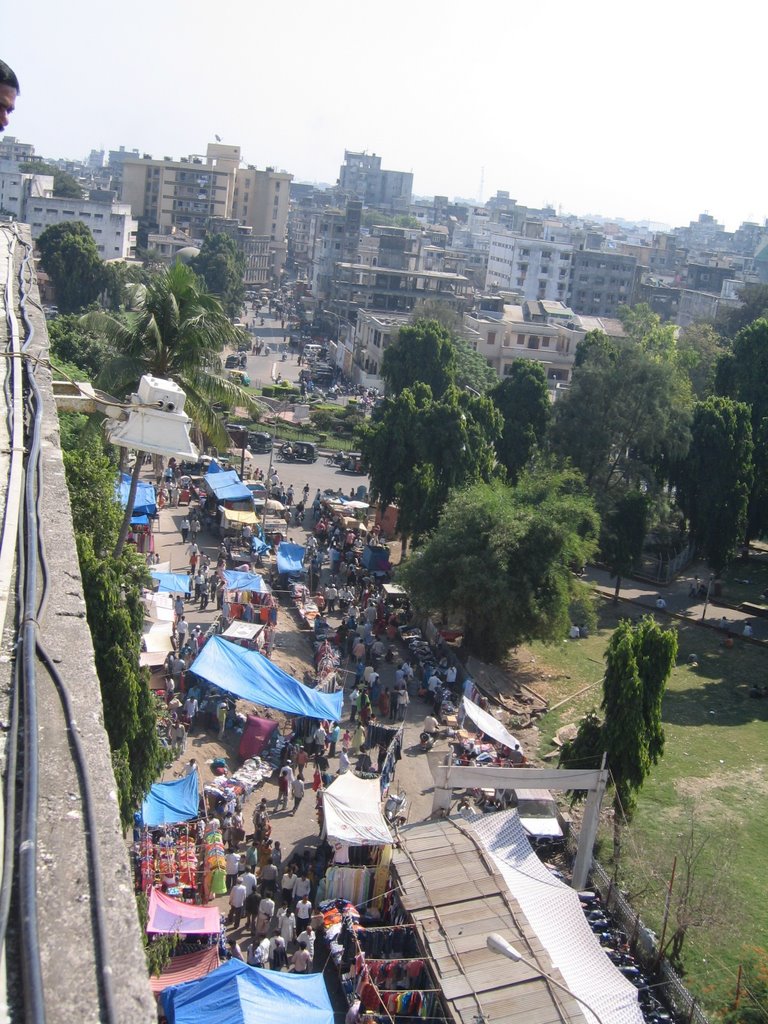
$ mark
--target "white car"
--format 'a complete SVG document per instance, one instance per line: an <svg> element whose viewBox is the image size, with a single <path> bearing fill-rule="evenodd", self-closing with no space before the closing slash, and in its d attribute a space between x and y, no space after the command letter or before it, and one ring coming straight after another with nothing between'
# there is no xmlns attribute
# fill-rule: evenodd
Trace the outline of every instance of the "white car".
<svg viewBox="0 0 768 1024"><path fill-rule="evenodd" d="M537 790L517 789L512 791L510 805L516 808L521 824L534 843L558 843L564 840L567 829L567 824L550 792L546 790Z"/></svg>

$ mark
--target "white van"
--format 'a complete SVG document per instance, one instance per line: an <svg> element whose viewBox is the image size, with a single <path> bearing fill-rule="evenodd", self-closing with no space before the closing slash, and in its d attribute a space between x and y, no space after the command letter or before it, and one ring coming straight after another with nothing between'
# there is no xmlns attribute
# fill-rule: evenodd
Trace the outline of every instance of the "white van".
<svg viewBox="0 0 768 1024"><path fill-rule="evenodd" d="M305 360L314 360L319 357L321 350L321 345L313 343L304 345L303 356Z"/></svg>

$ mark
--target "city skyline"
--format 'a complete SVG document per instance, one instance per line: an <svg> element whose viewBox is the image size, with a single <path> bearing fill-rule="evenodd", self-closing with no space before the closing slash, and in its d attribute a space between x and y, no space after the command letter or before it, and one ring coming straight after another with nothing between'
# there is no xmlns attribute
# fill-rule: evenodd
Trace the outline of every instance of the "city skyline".
<svg viewBox="0 0 768 1024"><path fill-rule="evenodd" d="M299 0L286 10L254 9L239 0L216 12L198 0L172 0L162 6L136 0L129 14L85 0L75 0L65 8L41 0L32 32L17 7L6 12L7 46L1 56L18 72L22 89L8 133L33 144L44 157L82 159L93 149L136 148L157 157L203 152L216 135L241 147L246 162L288 170L298 180L335 182L345 149L376 151L387 168L414 172L414 194L460 196L484 200L502 189L528 207L551 205L568 213L684 226L706 210L732 231L744 220L763 222L768 214L761 163L766 144L753 130L749 97L760 95L759 68L743 58L743 5L735 4L730 22L712 8L682 0L670 10L657 0L644 4L642 22L603 0L591 0L579 7L555 0L544 9L513 11L498 0L484 0L468 13L459 3L393 1L382 15L344 0L315 5ZM748 22L755 35L767 17L759 9Z"/></svg>

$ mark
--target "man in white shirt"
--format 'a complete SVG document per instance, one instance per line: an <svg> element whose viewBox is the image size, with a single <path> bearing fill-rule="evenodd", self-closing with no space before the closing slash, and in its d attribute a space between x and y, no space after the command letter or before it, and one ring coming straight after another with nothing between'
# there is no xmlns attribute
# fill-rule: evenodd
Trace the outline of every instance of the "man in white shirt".
<svg viewBox="0 0 768 1024"><path fill-rule="evenodd" d="M246 895L246 887L242 882L238 882L231 888L229 900L230 911L228 919L233 925L235 929L239 928L242 916Z"/></svg>
<svg viewBox="0 0 768 1024"><path fill-rule="evenodd" d="M248 868L240 877L240 881L246 886L246 898L251 895L257 885L257 880L256 876L250 868Z"/></svg>
<svg viewBox="0 0 768 1024"><path fill-rule="evenodd" d="M456 682L457 674L457 670L454 665L450 665L446 671L445 678L447 684L451 685Z"/></svg>
<svg viewBox="0 0 768 1024"><path fill-rule="evenodd" d="M226 869L226 885L227 891L231 891L238 879L238 875L240 859L238 853L234 852L228 852L225 857Z"/></svg>
<svg viewBox="0 0 768 1024"><path fill-rule="evenodd" d="M314 956L315 936L311 924L308 924L304 930L297 936L297 943L300 947L304 943L306 946L308 951L312 957Z"/></svg>
<svg viewBox="0 0 768 1024"><path fill-rule="evenodd" d="M423 731L433 735L437 732L439 726L437 721L433 715L429 714L425 717L423 728Z"/></svg>
<svg viewBox="0 0 768 1024"><path fill-rule="evenodd" d="M311 883L305 874L302 874L295 882L293 893L294 897L297 902L309 895L311 888Z"/></svg>
<svg viewBox="0 0 768 1024"><path fill-rule="evenodd" d="M315 746L315 754L322 754L325 749L327 734L322 722L314 732L313 738Z"/></svg>

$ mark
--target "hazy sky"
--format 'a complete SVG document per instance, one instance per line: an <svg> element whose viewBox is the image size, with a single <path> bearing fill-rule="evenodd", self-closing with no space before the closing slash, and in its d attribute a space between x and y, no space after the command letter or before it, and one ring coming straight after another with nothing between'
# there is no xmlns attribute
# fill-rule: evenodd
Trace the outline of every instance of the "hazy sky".
<svg viewBox="0 0 768 1024"><path fill-rule="evenodd" d="M202 153L215 134L240 147L247 162L287 169L299 179L335 182L345 147L377 152L387 168L414 171L414 193L479 198L504 188L522 204L562 206L564 211L685 224L706 210L732 230L743 220L768 217L765 162L767 143L760 112L765 106L765 69L761 55L768 17L764 4L647 0L643 3L559 0L519 5L511 0L388 0L383 4L364 0L219 0L135 0L110 4L92 0L39 0L32 6L4 4L2 57L16 70L23 90L7 132L32 143L43 156L85 157L92 148L135 148L158 157Z"/></svg>

